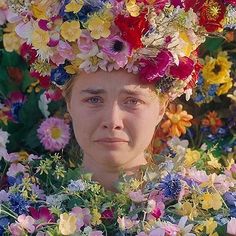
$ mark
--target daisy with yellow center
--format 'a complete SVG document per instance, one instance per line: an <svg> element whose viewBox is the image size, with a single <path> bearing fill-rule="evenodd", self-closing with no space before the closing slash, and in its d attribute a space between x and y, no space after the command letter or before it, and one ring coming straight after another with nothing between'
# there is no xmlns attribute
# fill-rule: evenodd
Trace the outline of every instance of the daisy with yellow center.
<svg viewBox="0 0 236 236"><path fill-rule="evenodd" d="M193 116L188 114L187 111L183 110L183 106L180 104L176 105L171 103L166 112L166 115L168 119L161 125L161 128L164 130L162 131L166 133L170 136L173 137L175 136L180 137L181 135L186 133L186 127L190 127L191 126L191 122L190 122L193 118Z"/></svg>
<svg viewBox="0 0 236 236"><path fill-rule="evenodd" d="M70 130L69 125L64 122L64 120L58 118L52 117L47 119L43 122L42 123L37 131L40 141L46 150L52 151L52 152L61 150L62 149L68 144L70 136Z"/></svg>

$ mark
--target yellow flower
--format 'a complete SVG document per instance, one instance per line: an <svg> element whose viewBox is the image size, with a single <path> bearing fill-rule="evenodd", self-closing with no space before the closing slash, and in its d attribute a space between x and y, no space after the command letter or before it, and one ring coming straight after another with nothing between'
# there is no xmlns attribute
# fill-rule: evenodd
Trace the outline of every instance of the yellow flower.
<svg viewBox="0 0 236 236"><path fill-rule="evenodd" d="M195 50L196 47L192 41L187 34L186 31L183 31L179 33L179 37L184 41L184 46L183 44L182 50L187 57L189 57L191 53Z"/></svg>
<svg viewBox="0 0 236 236"><path fill-rule="evenodd" d="M66 213L64 213L60 215L59 230L62 235L70 235L74 233L75 233L77 227L76 223L77 221L77 217L74 215Z"/></svg>
<svg viewBox="0 0 236 236"><path fill-rule="evenodd" d="M36 28L33 33L32 36L32 44L35 49L41 49L43 50L48 47L47 45L50 39L50 37L48 31L45 31L39 28Z"/></svg>
<svg viewBox="0 0 236 236"><path fill-rule="evenodd" d="M15 32L10 32L12 33L7 33L3 35L3 43L5 50L9 52L13 52L15 49L15 51L19 51L20 45L21 45L21 41L19 37Z"/></svg>
<svg viewBox="0 0 236 236"><path fill-rule="evenodd" d="M71 65L65 66L64 68L68 74L75 74L79 71L79 67L83 61L81 59L77 59L73 61L71 61Z"/></svg>
<svg viewBox="0 0 236 236"><path fill-rule="evenodd" d="M208 193L204 193L206 194L203 194L201 198L202 198L202 208L206 210L212 209L211 208L215 210L219 210L222 206L222 200L221 196L217 193L212 193L214 194Z"/></svg>
<svg viewBox="0 0 236 236"><path fill-rule="evenodd" d="M129 12L131 16L135 17L139 16L140 12L140 5L139 7L136 3L136 0L126 0L126 8L128 12Z"/></svg>
<svg viewBox="0 0 236 236"><path fill-rule="evenodd" d="M217 223L212 219L214 218L211 218L207 220L204 222L204 224L206 228L206 232L208 235L212 235L214 232L217 226Z"/></svg>
<svg viewBox="0 0 236 236"><path fill-rule="evenodd" d="M200 153L196 150L192 150L189 148L188 148L185 155L185 159L184 163L186 167L190 167L200 159Z"/></svg>
<svg viewBox="0 0 236 236"><path fill-rule="evenodd" d="M174 104L170 104L166 112L166 115L168 119L161 125L161 129L162 128L164 133L166 133L170 136L173 137L175 136L180 137L181 135L186 133L186 127L190 127L191 125L190 119L191 121L193 118L193 116L188 114L184 109L183 111L183 106L180 104L176 105Z"/></svg>
<svg viewBox="0 0 236 236"><path fill-rule="evenodd" d="M221 165L218 161L212 154L211 152L209 155L210 159L211 160L206 163L209 165L209 166L214 168L215 169L220 169L221 167Z"/></svg>
<svg viewBox="0 0 236 236"><path fill-rule="evenodd" d="M77 0L73 0L68 4L67 4L65 8L65 12L71 12L75 13L75 14L79 12L83 6L84 3L83 0L79 0L75 1Z"/></svg>
<svg viewBox="0 0 236 236"><path fill-rule="evenodd" d="M195 220L193 219L198 216L198 212L195 206L191 205L193 204L189 202L184 202L181 206L180 210L178 210L179 213L184 216L189 216L187 217L191 220Z"/></svg>
<svg viewBox="0 0 236 236"><path fill-rule="evenodd" d="M220 52L217 57L218 58L214 58L207 56L206 58L206 62L202 70L202 74L207 84L218 84L225 83L229 82L230 74L230 69L232 64L228 59L228 57L227 52Z"/></svg>
<svg viewBox="0 0 236 236"><path fill-rule="evenodd" d="M229 81L221 85L217 90L217 95L219 96L223 94L226 94L233 85L232 80L230 77Z"/></svg>
<svg viewBox="0 0 236 236"><path fill-rule="evenodd" d="M38 19L46 19L48 18L46 13L47 9L44 5L40 4L38 5L34 5L34 3L31 7L32 12L34 17Z"/></svg>
<svg viewBox="0 0 236 236"><path fill-rule="evenodd" d="M90 18L87 23L88 23L88 28L91 32L91 37L95 39L100 39L102 37L106 38L110 35L110 31L111 23L109 20L102 18L96 15L95 15L91 17Z"/></svg>
<svg viewBox="0 0 236 236"><path fill-rule="evenodd" d="M92 216L91 223L94 225L98 225L102 223L101 219L101 215L98 210L98 208L97 210L96 208L92 210Z"/></svg>
<svg viewBox="0 0 236 236"><path fill-rule="evenodd" d="M70 42L73 42L80 38L81 33L80 24L78 21L74 21L68 22L69 21L65 22L61 25L61 34L64 39Z"/></svg>

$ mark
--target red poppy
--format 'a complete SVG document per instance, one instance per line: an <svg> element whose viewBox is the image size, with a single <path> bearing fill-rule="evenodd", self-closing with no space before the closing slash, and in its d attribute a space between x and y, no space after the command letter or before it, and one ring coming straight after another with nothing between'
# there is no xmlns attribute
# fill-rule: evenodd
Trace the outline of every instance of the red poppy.
<svg viewBox="0 0 236 236"><path fill-rule="evenodd" d="M35 71L32 71L30 74L32 77L38 79L41 87L47 89L49 88L51 84L50 79L50 77L48 76L42 76L39 72Z"/></svg>
<svg viewBox="0 0 236 236"><path fill-rule="evenodd" d="M20 53L23 58L30 64L34 63L37 58L37 51L34 49L33 49L32 45L27 45L29 44L26 43L22 44L22 45L20 49Z"/></svg>
<svg viewBox="0 0 236 236"><path fill-rule="evenodd" d="M175 78L179 78L180 80L184 80L189 77L192 73L194 69L194 61L187 57L183 57L179 59L179 63L178 65L174 65L170 67L170 74Z"/></svg>
<svg viewBox="0 0 236 236"><path fill-rule="evenodd" d="M115 22L115 23L118 27L122 33L122 35L123 39L129 43L133 49L137 49L142 47L143 45L141 39L142 35L148 30L149 26L148 21L146 18L146 12L142 12L138 17L127 16L121 15L121 14L116 17Z"/></svg>
<svg viewBox="0 0 236 236"><path fill-rule="evenodd" d="M206 1L199 11L200 25L204 26L207 31L210 32L216 31L221 28L222 28L221 21L223 20L226 10L226 8L222 1L218 0L210 0Z"/></svg>

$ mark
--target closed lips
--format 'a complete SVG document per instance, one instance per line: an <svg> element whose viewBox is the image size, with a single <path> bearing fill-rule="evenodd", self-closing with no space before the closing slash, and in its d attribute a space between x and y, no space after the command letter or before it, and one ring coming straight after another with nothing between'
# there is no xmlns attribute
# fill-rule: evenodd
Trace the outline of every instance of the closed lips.
<svg viewBox="0 0 236 236"><path fill-rule="evenodd" d="M128 142L128 141L123 139L117 138L104 138L100 139L94 141L96 142L106 142L110 143L117 142Z"/></svg>

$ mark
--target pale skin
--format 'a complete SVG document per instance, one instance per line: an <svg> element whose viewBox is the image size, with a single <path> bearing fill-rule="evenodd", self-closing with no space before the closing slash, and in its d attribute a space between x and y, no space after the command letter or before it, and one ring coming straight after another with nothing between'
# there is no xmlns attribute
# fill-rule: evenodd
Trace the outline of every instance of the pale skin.
<svg viewBox="0 0 236 236"><path fill-rule="evenodd" d="M135 174L141 166L146 164L145 151L152 139L156 127L162 118L166 107L166 100L161 99L156 95L153 85L144 85L140 83L138 76L127 72L123 70L108 72L100 70L95 73L88 74L82 73L74 79L70 98L67 102L67 107L72 119L73 127L76 139L84 153L82 166L88 171L93 174L93 179L97 181L107 189L115 191L114 184L118 179L119 174L121 170L130 175Z"/></svg>

